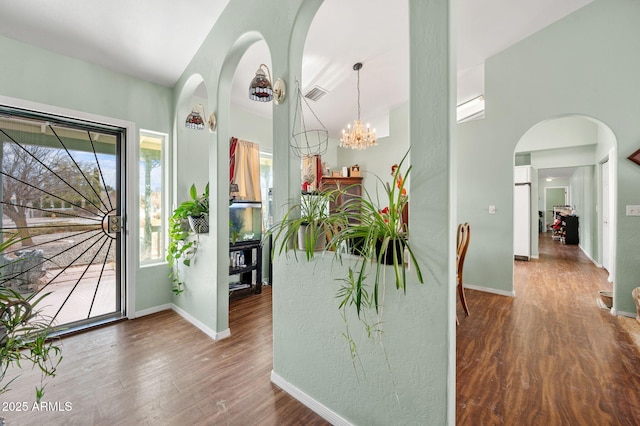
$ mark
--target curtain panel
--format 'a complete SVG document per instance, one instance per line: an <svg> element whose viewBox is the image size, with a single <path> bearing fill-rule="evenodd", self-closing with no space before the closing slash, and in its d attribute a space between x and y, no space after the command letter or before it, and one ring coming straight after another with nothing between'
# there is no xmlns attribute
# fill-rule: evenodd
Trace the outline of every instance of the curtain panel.
<svg viewBox="0 0 640 426"><path fill-rule="evenodd" d="M255 143L239 139L232 137L230 143L230 185L237 185L237 191L233 192L230 191L230 196L237 200L254 201L261 201L260 174L260 164L259 145Z"/></svg>

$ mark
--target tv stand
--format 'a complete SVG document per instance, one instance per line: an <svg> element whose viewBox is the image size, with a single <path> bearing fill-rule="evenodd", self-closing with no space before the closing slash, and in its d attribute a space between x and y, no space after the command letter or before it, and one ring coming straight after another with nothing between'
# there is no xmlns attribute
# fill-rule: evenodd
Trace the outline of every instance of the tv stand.
<svg viewBox="0 0 640 426"><path fill-rule="evenodd" d="M230 299L238 298L254 294L260 294L262 291L262 249L260 240L254 240L250 241L239 241L229 246L229 255L230 259L229 268L229 276L239 275L239 281L229 282L229 291ZM231 260L238 257L238 253L244 257L244 264L235 263Z"/></svg>

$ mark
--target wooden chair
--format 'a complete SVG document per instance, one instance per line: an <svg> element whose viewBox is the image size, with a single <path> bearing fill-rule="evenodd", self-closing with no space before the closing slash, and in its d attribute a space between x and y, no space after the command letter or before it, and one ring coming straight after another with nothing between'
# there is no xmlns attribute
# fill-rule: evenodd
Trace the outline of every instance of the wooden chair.
<svg viewBox="0 0 640 426"><path fill-rule="evenodd" d="M470 238L470 226L468 223L458 224L457 237L457 245L456 268L456 282L460 300L466 315L469 315L469 311L465 297L463 285L463 268Z"/></svg>

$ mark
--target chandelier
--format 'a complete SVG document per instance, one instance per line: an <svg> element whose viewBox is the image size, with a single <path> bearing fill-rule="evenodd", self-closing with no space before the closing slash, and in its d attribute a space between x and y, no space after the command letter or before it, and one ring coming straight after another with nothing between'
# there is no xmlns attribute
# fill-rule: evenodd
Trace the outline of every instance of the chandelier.
<svg viewBox="0 0 640 426"><path fill-rule="evenodd" d="M361 110L360 105L360 82L359 73L363 63L358 62L352 67L357 73L357 99L358 113L357 118L354 122L353 129L350 123L346 130L342 129L342 136L340 140L340 147L362 150L377 144L375 133L375 129L371 130L369 124L366 125L366 130L363 126L360 117Z"/></svg>

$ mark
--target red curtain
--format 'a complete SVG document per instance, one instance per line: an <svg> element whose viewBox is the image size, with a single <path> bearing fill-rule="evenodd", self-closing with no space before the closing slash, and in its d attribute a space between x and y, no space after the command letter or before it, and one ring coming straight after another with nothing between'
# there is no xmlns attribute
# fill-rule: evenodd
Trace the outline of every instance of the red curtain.
<svg viewBox="0 0 640 426"><path fill-rule="evenodd" d="M238 139L234 137L231 137L230 144L230 164L229 168L230 172L230 176L229 180L230 184L232 183L235 172L235 155L237 147L238 141Z"/></svg>

